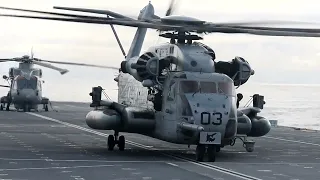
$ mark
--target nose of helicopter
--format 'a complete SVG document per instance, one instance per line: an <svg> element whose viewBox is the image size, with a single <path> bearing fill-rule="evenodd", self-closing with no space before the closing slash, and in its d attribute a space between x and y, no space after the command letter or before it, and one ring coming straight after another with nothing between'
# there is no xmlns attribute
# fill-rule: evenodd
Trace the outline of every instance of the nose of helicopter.
<svg viewBox="0 0 320 180"><path fill-rule="evenodd" d="M32 89L23 89L19 91L19 95L18 96L22 99L20 100L29 101L36 101L37 98L36 91Z"/></svg>

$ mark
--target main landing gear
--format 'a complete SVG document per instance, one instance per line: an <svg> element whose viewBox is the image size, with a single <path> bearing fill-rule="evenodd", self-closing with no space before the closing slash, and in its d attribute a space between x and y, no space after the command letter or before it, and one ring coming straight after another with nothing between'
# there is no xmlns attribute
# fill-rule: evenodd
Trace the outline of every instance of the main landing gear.
<svg viewBox="0 0 320 180"><path fill-rule="evenodd" d="M9 106L11 105L7 103L7 106L5 103L1 103L0 106L0 110L3 111L5 107L6 112L7 111L9 111Z"/></svg>
<svg viewBox="0 0 320 180"><path fill-rule="evenodd" d="M215 162L216 158L216 153L219 152L220 152L220 146L216 145L210 145L198 144L196 150L196 160L202 162L204 160L204 156L207 155L208 157L208 161L213 162Z"/></svg>
<svg viewBox="0 0 320 180"><path fill-rule="evenodd" d="M125 147L125 137L123 135L119 136L119 132L115 132L114 135L109 135L108 138L108 150L111 151L113 150L115 145L117 144L120 151L124 151Z"/></svg>
<svg viewBox="0 0 320 180"><path fill-rule="evenodd" d="M47 113L48 111L48 104L43 104L43 108Z"/></svg>

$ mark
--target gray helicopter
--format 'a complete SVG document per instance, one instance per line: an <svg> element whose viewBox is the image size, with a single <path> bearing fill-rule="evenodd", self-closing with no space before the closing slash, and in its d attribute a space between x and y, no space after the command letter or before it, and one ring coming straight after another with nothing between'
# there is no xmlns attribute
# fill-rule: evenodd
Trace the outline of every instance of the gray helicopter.
<svg viewBox="0 0 320 180"><path fill-rule="evenodd" d="M68 72L68 70L59 68L48 63L53 63L73 65L77 65L94 67L107 68L112 68L112 67L78 63L63 62L43 60L38 58L33 58L33 53L31 50L31 56L25 55L21 57L13 58L0 59L0 62L19 62L19 67L15 68L13 67L9 69L9 76L3 75L3 79L5 79L9 84L9 86L1 85L0 87L10 88L6 96L1 97L0 102L0 110L4 110L9 111L10 106L12 103L17 111L22 110L26 112L33 110L38 111L38 106L43 104L43 109L48 112L48 105L50 102L48 98L42 96L42 84L45 82L41 79L42 77L42 69L34 68L34 64L59 71L61 75L62 75ZM118 69L117 67L113 69Z"/></svg>
<svg viewBox="0 0 320 180"><path fill-rule="evenodd" d="M226 146L233 146L238 138L242 140L247 151L253 152L255 142L247 139L249 137L258 137L266 135L271 129L270 121L257 114L262 110L265 103L264 96L257 94L253 96L253 107L238 108L237 104L241 98L241 94L236 94L236 87L245 84L255 72L244 58L237 56L229 62L216 61L214 51L208 46L197 41L203 39L196 33L241 33L257 35L280 36L320 37L320 29L276 28L256 26L259 24L276 24L280 21L257 22L211 23L189 17L172 15L173 2L167 11L166 16L161 18L154 14L154 6L150 2L141 10L137 19L107 10L101 10L65 7L54 7L60 9L107 15L107 17L101 17L10 8L6 9L54 15L56 17L44 16L10 15L6 14L2 16L97 24L110 24L113 30L113 25L120 25L138 28L137 29L130 48L126 55L115 31L115 36L124 55L125 60L121 62L119 75L114 79L118 85L118 103L109 99L101 100L102 87L93 87L91 94L92 102L90 106L95 108L86 115L86 122L89 127L100 130L113 130L114 134L108 137L108 149L113 150L116 144L121 151L125 149L125 137L118 133L137 133L169 142L179 144L196 145L196 161L203 161L207 153L209 161L215 161L217 151ZM148 49L144 53L140 54L145 37L148 28L159 30L161 37L169 38L170 42L153 46Z"/></svg>

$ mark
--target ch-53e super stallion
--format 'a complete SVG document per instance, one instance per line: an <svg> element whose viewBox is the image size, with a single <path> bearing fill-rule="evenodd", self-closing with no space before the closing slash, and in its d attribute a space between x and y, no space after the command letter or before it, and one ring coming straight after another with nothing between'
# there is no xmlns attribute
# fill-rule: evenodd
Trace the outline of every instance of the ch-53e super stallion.
<svg viewBox="0 0 320 180"><path fill-rule="evenodd" d="M173 143L191 145L197 145L196 152L196 160L202 161L207 153L209 161L215 161L216 153L222 148L229 145L234 145L236 138L245 137L241 138L247 151L253 151L254 142L247 140L247 137L258 137L266 135L271 129L270 122L265 118L258 115L264 105L264 96L256 94L253 99L253 107L237 108L237 98L235 87L242 85L255 73L244 58L237 56L231 61L227 62L220 61L216 62L214 51L208 46L197 41L203 39L196 33L241 33L258 35L281 36L320 37L320 29L310 29L263 27L256 25L266 23L280 23L275 21L264 22L220 23L211 23L189 17L171 15L173 5L168 10L166 16L161 18L154 14L154 6L150 2L141 10L137 19L107 10L100 10L65 7L54 7L60 9L101 14L105 13L106 17L90 16L9 8L8 9L55 15L55 17L46 16L6 15L2 16L52 20L96 24L110 24L113 29L113 25L120 25L132 27L138 27L127 55L123 52L126 59L121 62L119 75L114 79L118 85L118 102L107 100L101 100L102 87L94 87L90 94L93 101L90 106L95 108L86 115L86 123L90 128L102 130L114 130L114 135L108 135L108 149L112 151L117 144L120 150L125 150L125 138L120 132L136 133ZM148 49L144 53L140 54L144 39L148 28L159 30L161 37L168 38L170 42L153 46ZM121 49L123 49L115 31L113 31Z"/></svg>
<svg viewBox="0 0 320 180"><path fill-rule="evenodd" d="M59 68L48 63L56 63L61 64L76 65L105 68L109 68L110 67L95 65L78 63L51 61L41 59L33 57L33 53L31 50L31 56L25 55L21 57L10 58L0 59L0 63L11 62L19 62L19 67L13 67L9 69L9 76L3 75L3 79L8 82L9 86L5 85L0 85L0 87L5 87L10 88L6 96L1 97L0 102L0 111L4 110L9 111L10 106L12 103L17 111L22 110L25 112L33 110L38 111L38 106L43 104L43 109L48 112L48 105L50 102L48 98L42 96L42 86L44 82L42 78L42 69L35 68L33 64L59 71L61 75L62 75L68 72L68 70Z"/></svg>

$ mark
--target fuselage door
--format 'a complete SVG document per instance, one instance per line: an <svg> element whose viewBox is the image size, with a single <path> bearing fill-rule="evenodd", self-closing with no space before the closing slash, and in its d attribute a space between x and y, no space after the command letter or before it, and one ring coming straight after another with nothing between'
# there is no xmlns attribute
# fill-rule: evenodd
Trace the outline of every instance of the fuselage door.
<svg viewBox="0 0 320 180"><path fill-rule="evenodd" d="M177 85L178 83L174 80L172 80L168 86L169 87L167 92L168 93L164 92L164 101L163 103L164 107L163 106L164 114L164 118L165 120L169 120L173 121L176 120L177 115L176 108L177 110L176 106L177 102L176 98L177 90Z"/></svg>

